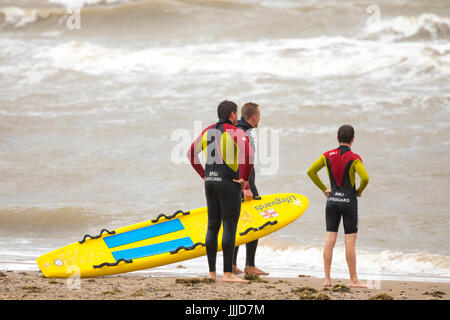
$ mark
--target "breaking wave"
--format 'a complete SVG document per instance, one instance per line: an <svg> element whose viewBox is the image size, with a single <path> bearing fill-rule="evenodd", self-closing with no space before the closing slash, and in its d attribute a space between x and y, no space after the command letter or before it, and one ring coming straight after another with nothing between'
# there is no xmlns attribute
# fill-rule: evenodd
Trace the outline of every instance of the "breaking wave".
<svg viewBox="0 0 450 320"><path fill-rule="evenodd" d="M34 23L41 20L48 19L56 17L63 17L68 13L64 10L52 9L33 9L14 7L7 7L5 8L0 8L0 30L2 27L11 26L18 28L23 27L23 26Z"/></svg>
<svg viewBox="0 0 450 320"><path fill-rule="evenodd" d="M361 279L377 279L381 280L398 279L434 279L450 282L450 257L443 255L433 254L426 252L414 252L408 253L390 250L363 250L357 249L358 274L363 275ZM258 248L258 256L264 257L264 267L269 270L271 269L277 272L282 276L286 276L280 266L287 270L295 270L297 274L302 273L319 277L323 276L323 272L322 247L314 245L279 245L275 239L275 244L270 244L265 238ZM333 255L333 277L348 277L347 264L345 258L345 247L336 246ZM274 237L271 237L271 241L274 241ZM289 276L296 276L294 273Z"/></svg>
<svg viewBox="0 0 450 320"><path fill-rule="evenodd" d="M423 14L417 17L411 16L401 16L385 21L382 20L376 23L369 24L366 29L366 32L369 37L382 38L387 38L396 41L407 41L430 40L450 40L450 19L432 14Z"/></svg>
<svg viewBox="0 0 450 320"><path fill-rule="evenodd" d="M88 42L73 41L62 43L34 57L37 58L50 59L50 65L59 69L86 73L92 75L129 72L173 75L174 74L218 74L227 73L254 75L271 75L283 77L344 77L372 73L376 73L381 70L396 75L436 71L443 74L450 72L450 68L445 54L435 55L440 48L431 48L427 51L420 48L403 46L398 48L394 43L387 54L375 41L363 45L362 41L340 37L330 38L323 38L291 39L272 41L244 42L227 42L214 45L202 44L184 46L182 51L178 46L152 47L137 49L111 48ZM227 52L226 56L220 52ZM320 51L321 55L315 55Z"/></svg>

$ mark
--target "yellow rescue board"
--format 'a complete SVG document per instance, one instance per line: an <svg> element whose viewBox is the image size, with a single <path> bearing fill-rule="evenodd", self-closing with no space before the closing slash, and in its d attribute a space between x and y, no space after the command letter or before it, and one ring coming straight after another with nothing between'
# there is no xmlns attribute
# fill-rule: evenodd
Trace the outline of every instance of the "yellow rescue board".
<svg viewBox="0 0 450 320"><path fill-rule="evenodd" d="M187 211L178 211L168 216L162 214L151 220L114 230L103 229L99 235L91 236L87 235L78 242L53 251L38 258L37 263L45 277L60 277L65 278L73 276L86 277L94 277L135 271L165 265L206 255L205 240L207 229L207 207ZM305 196L292 193L282 193L263 196L261 200L253 200L242 203L241 212L236 237L236 246L250 242L274 232L286 226L301 216L308 207L309 201ZM222 250L221 243L222 229L219 234L218 251Z"/></svg>

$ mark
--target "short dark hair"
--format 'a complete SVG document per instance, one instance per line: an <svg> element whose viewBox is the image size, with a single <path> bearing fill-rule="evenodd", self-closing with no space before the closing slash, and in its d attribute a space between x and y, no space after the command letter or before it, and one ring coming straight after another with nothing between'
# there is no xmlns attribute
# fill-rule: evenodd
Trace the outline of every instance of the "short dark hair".
<svg viewBox="0 0 450 320"><path fill-rule="evenodd" d="M256 104L252 102L245 103L241 110L241 113L245 120L249 120L253 115L257 114L257 113L259 106Z"/></svg>
<svg viewBox="0 0 450 320"><path fill-rule="evenodd" d="M339 143L350 143L354 137L354 128L350 125L342 125L338 130L338 139Z"/></svg>
<svg viewBox="0 0 450 320"><path fill-rule="evenodd" d="M234 113L237 112L238 107L237 106L234 102L226 100L219 104L217 111L219 119L221 119L228 120L232 112Z"/></svg>

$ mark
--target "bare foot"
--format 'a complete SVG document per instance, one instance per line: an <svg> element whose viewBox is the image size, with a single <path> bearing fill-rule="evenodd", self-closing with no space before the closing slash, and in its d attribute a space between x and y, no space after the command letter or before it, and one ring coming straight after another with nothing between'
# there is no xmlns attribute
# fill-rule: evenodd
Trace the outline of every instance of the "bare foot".
<svg viewBox="0 0 450 320"><path fill-rule="evenodd" d="M216 280L216 272L210 272L208 276L208 279Z"/></svg>
<svg viewBox="0 0 450 320"><path fill-rule="evenodd" d="M243 273L243 271L236 266L233 266L233 274L238 275Z"/></svg>
<svg viewBox="0 0 450 320"><path fill-rule="evenodd" d="M368 288L368 285L358 280L355 282L350 282L350 283L349 287L352 288Z"/></svg>
<svg viewBox="0 0 450 320"><path fill-rule="evenodd" d="M269 273L265 272L254 266L246 266L245 269L244 268L246 274L252 275L265 276L269 275Z"/></svg>
<svg viewBox="0 0 450 320"><path fill-rule="evenodd" d="M329 279L325 279L324 282L323 287L331 287L331 280Z"/></svg>
<svg viewBox="0 0 450 320"><path fill-rule="evenodd" d="M230 272L225 272L223 275L223 282L234 282L243 283L247 283L250 281L241 278L237 276Z"/></svg>

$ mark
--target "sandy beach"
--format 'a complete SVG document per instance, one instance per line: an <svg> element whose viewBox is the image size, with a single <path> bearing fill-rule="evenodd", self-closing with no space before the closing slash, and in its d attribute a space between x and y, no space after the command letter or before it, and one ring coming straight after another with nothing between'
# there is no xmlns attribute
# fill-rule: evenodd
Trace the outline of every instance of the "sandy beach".
<svg viewBox="0 0 450 320"><path fill-rule="evenodd" d="M45 279L40 272L0 271L0 300L151 300L312 300L368 300L372 299L395 300L450 300L450 283L415 282L403 281L380 281L375 289L348 288L348 280L342 279L334 280L332 288L326 289L322 288L322 279L305 276L300 276L296 278L283 278L261 277L244 284L228 284L221 281L211 282L202 277L194 278L157 277L137 273L104 277L80 279Z"/></svg>

